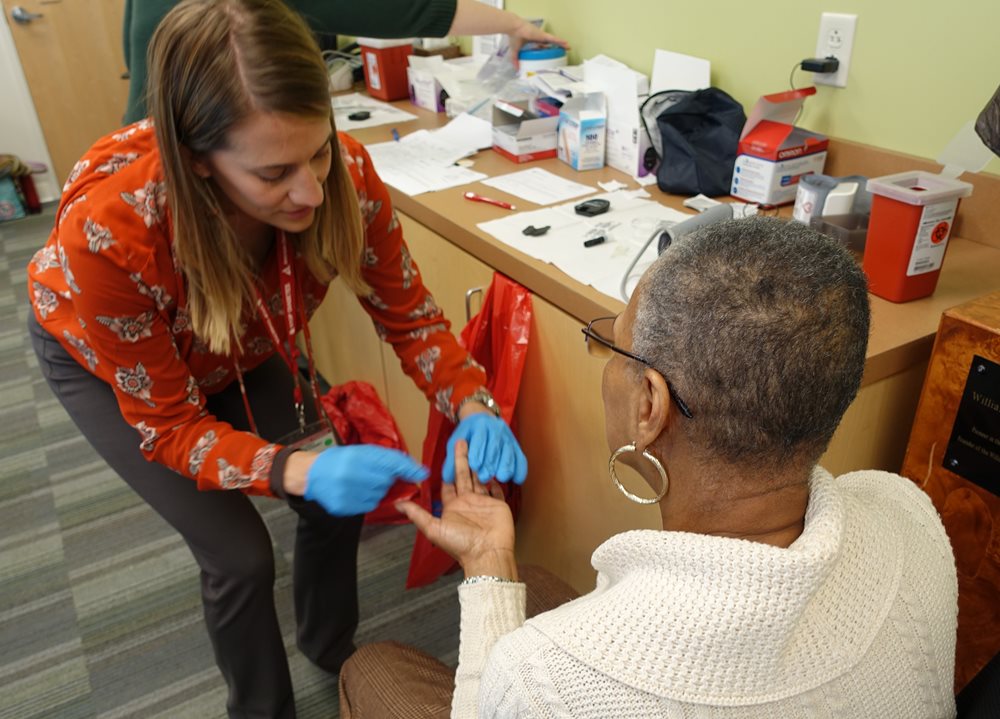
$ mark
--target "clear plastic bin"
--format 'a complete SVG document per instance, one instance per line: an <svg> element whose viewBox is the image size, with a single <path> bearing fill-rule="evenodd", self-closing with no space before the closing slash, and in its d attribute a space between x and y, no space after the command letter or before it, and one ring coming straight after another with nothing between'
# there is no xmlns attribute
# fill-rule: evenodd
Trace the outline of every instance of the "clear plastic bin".
<svg viewBox="0 0 1000 719"><path fill-rule="evenodd" d="M863 253L865 248L869 219L869 215L860 213L848 213L848 214L817 217L811 218L810 225L816 230L843 243L850 250L857 253Z"/></svg>

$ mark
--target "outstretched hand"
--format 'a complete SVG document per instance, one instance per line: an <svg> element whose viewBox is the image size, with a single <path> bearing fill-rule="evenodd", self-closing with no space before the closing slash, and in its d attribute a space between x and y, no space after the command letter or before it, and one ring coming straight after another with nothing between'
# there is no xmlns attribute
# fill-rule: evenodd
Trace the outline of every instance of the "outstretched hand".
<svg viewBox="0 0 1000 719"><path fill-rule="evenodd" d="M565 40L542 30L532 23L522 18L521 22L515 30L508 35L511 56L516 66L519 53L524 44L528 42L557 45L567 50L568 44Z"/></svg>
<svg viewBox="0 0 1000 719"><path fill-rule="evenodd" d="M468 459L468 444L460 439L455 446L455 483L442 485L441 493L443 509L440 520L416 504L408 501L396 503L396 507L412 521L431 543L445 551L462 565L467 575L484 574L505 576L513 570L514 526L511 512L503 497L503 490L495 480L483 485L470 469Z"/></svg>
<svg viewBox="0 0 1000 719"><path fill-rule="evenodd" d="M397 479L418 484L428 477L428 470L401 451L375 445L350 445L329 447L316 456L307 472L304 496L306 500L316 501L329 513L335 516L349 516L366 513L375 509Z"/></svg>

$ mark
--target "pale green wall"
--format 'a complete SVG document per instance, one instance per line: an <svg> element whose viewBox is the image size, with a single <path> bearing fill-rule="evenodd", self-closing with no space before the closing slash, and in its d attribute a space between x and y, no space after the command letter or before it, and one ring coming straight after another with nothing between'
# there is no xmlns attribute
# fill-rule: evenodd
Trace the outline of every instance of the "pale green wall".
<svg viewBox="0 0 1000 719"><path fill-rule="evenodd" d="M649 74L654 50L660 48L704 57L712 62L712 82L749 108L758 96L787 89L790 70L798 60L814 55L821 11L856 13L858 21L847 88L818 87L818 93L807 101L799 125L826 134L933 159L965 122L977 116L1000 83L1000 0L840 0L836 2L813 0L684 0L507 0L506 8L526 17L545 17L548 30L570 41L572 64L601 52ZM796 86L809 85L812 74L799 70L795 76ZM1000 173L1000 160L994 160L986 170Z"/></svg>

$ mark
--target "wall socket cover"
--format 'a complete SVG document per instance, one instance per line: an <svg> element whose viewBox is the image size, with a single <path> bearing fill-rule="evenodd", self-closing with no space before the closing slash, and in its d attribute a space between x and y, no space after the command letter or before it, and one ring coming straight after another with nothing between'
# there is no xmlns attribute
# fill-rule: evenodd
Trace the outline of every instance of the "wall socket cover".
<svg viewBox="0 0 1000 719"><path fill-rule="evenodd" d="M840 87L846 86L851 54L853 47L858 15L841 13L822 12L816 48L816 57L821 58L833 56L839 60L839 66L836 73L815 73L813 79L815 83Z"/></svg>

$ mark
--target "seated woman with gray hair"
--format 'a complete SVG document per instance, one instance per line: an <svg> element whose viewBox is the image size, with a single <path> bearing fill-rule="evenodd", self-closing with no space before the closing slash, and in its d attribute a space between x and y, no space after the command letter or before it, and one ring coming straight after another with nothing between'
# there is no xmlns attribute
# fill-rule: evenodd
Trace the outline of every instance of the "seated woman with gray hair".
<svg viewBox="0 0 1000 719"><path fill-rule="evenodd" d="M715 224L674 243L646 272L622 315L592 322L584 331L589 352L608 356L603 382L610 478L631 501L658 502L663 530L634 530L611 537L592 554L598 580L593 592L525 621L525 585L518 581L511 514L497 493L470 474L460 448L455 486L447 488L440 520L409 503L400 506L428 538L460 561L467 578L460 586L461 641L451 717L860 717L940 718L954 716L953 677L957 605L956 571L948 539L930 500L912 482L885 471L857 471L836 478L816 464L860 386L870 323L865 277L847 250L804 225L760 217ZM341 674L343 716L426 716L399 690L417 670L431 677L426 660L416 671L399 659L416 654L398 644L363 646ZM638 471L656 494L644 500L621 486L616 468L622 461ZM390 667L393 685L377 688L369 678ZM450 675L441 665L436 675L444 693ZM581 493L599 478L579 477Z"/></svg>

